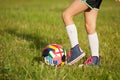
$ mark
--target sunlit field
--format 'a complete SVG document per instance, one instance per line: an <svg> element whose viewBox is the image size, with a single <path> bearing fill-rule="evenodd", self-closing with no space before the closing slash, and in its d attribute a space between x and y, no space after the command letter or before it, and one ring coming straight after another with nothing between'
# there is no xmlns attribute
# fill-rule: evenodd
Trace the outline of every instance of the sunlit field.
<svg viewBox="0 0 120 80"><path fill-rule="evenodd" d="M118 3L113 0L103 0L103 2L99 11L99 13L97 23L97 30L99 38L100 46L101 66L99 67L93 66L83 67L81 68L77 66L82 63L86 58L90 56L90 52L89 47L87 36L84 26L84 17L83 13L80 14L75 17L74 20L78 30L79 37L79 41L80 45L87 55L84 58L74 65L70 66L64 65L66 66L61 66L57 68L52 66L49 66L45 64L43 58L41 57L42 51L45 46L49 44L53 44L54 43L62 45L65 49L66 49L67 53L70 48L70 43L68 37L66 33L66 30L61 17L62 12L63 12L72 1L73 0L0 0L0 80L119 80L120 78L120 44L120 3Z"/></svg>

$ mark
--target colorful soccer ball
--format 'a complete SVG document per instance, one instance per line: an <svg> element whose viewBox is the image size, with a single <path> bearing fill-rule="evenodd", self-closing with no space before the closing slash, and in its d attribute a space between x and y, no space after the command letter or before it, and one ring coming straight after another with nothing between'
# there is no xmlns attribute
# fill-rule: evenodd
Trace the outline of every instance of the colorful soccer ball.
<svg viewBox="0 0 120 80"><path fill-rule="evenodd" d="M51 45L47 45L43 50L42 55L44 58L45 63L52 66L57 66L64 65L66 60L66 52L64 48L60 45L56 44L49 44Z"/></svg>

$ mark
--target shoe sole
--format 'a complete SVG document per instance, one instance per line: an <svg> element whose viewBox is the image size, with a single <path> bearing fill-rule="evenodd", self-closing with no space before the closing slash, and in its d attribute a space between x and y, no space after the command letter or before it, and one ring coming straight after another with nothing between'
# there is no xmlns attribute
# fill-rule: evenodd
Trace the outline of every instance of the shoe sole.
<svg viewBox="0 0 120 80"><path fill-rule="evenodd" d="M67 64L67 65L71 65L77 62L87 54L83 53L81 55L72 61L68 63Z"/></svg>

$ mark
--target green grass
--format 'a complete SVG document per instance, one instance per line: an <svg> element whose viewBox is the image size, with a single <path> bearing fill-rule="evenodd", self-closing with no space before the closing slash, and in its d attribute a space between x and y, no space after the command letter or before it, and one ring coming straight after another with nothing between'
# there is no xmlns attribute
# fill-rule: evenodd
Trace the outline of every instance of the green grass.
<svg viewBox="0 0 120 80"><path fill-rule="evenodd" d="M78 64L83 62L83 60L89 56L90 56L90 52L87 37L87 35L84 28L84 21L83 14L81 14L75 17L75 22L77 26L79 35L79 40L80 44L83 49L87 54L87 56L82 60L76 64L72 66L62 66L58 68L52 67L47 65L43 63L43 59L41 58L41 54L42 50L45 46L49 44L56 43L62 45L66 50L67 52L70 47L69 39L68 38L61 16L62 13L72 0L50 0L52 1L44 0L0 0L0 80L119 80L120 78L119 73L120 75L120 50L120 7L120 3L117 3L113 0L103 0L103 1L100 12L99 13L97 24L97 30L100 42L101 67L100 68L96 67L92 67L78 68Z"/></svg>

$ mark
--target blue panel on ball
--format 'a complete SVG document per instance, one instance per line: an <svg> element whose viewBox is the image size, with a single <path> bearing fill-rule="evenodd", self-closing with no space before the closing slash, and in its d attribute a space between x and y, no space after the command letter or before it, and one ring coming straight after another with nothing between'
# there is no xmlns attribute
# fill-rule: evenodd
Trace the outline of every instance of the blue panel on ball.
<svg viewBox="0 0 120 80"><path fill-rule="evenodd" d="M46 56L45 59L46 61L45 62L50 65L53 65L53 61L51 57L50 56Z"/></svg>
<svg viewBox="0 0 120 80"><path fill-rule="evenodd" d="M58 63L57 59L56 61L55 59L53 62L54 65L57 65Z"/></svg>

